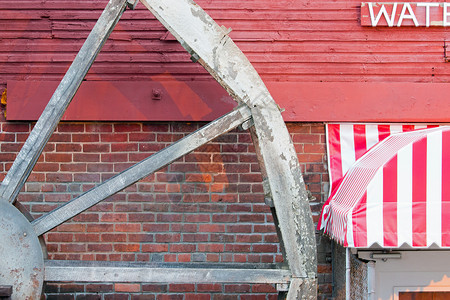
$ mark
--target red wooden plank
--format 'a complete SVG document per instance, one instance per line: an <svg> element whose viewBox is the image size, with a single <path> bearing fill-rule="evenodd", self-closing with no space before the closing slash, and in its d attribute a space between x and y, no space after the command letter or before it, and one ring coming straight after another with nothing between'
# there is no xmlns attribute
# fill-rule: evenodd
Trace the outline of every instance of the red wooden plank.
<svg viewBox="0 0 450 300"><path fill-rule="evenodd" d="M450 87L450 83L369 83L357 82L353 83L335 82L322 83L314 82L270 82L266 84L279 105L287 110L282 114L286 121L322 122L326 121L405 122L450 122L450 109L444 96ZM217 83L212 81L188 82L161 80L162 77L155 76L151 82L100 82L88 81L83 83L63 119L75 121L87 120L92 121L210 121L229 111L235 104ZM52 93L58 82L8 81L7 120L36 120ZM162 99L158 101L151 99L153 88L162 91Z"/></svg>
<svg viewBox="0 0 450 300"><path fill-rule="evenodd" d="M235 103L217 83L212 81L204 82L182 82L175 80L167 81L157 81L158 77L154 76L154 81L140 82L103 82L87 81L83 83L62 119L66 120L89 121L108 121L112 120L121 121L153 120L158 121L193 120L213 120L234 107ZM9 81L7 86L8 90L8 120L37 120L44 108L59 83L55 81ZM156 100L152 99L154 91L160 93L162 99Z"/></svg>

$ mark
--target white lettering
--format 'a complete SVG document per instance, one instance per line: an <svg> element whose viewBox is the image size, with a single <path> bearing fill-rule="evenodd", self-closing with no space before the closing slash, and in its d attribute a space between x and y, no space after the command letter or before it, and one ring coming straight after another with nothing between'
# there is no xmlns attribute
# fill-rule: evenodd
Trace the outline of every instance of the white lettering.
<svg viewBox="0 0 450 300"><path fill-rule="evenodd" d="M450 16L450 12L448 11L448 7L450 7L450 3L444 3L443 6L443 26L445 26L443 27L450 26L450 22L448 22L448 17Z"/></svg>
<svg viewBox="0 0 450 300"><path fill-rule="evenodd" d="M400 27L403 21L403 19L409 19L413 20L414 23L417 28L419 25L419 24L415 15L409 3L405 3L403 6L397 26L398 27ZM408 15L405 14L407 8L408 12Z"/></svg>
<svg viewBox="0 0 450 300"><path fill-rule="evenodd" d="M439 3L417 3L417 6L420 7L426 7L426 27L429 27L430 25L430 7L439 7Z"/></svg>
<svg viewBox="0 0 450 300"><path fill-rule="evenodd" d="M390 17L389 16L385 7L384 4L381 7L376 18L374 17L373 4L374 3L368 3L369 11L372 24L373 27L377 26L378 22L383 14L389 27L393 27L397 7L397 3L394 3L393 6L392 13Z"/></svg>

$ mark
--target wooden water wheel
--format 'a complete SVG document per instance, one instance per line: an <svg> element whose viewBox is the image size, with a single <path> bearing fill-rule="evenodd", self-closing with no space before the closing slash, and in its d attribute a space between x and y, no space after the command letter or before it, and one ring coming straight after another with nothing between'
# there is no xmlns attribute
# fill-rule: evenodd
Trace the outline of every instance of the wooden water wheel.
<svg viewBox="0 0 450 300"><path fill-rule="evenodd" d="M194 283L211 282L268 283L279 284L280 296L290 299L316 299L316 252L314 228L306 191L296 153L278 107L250 62L228 36L229 30L216 24L197 4L190 0L140 0L176 38L191 55L192 60L201 64L228 92L239 104L234 110L59 207L35 220L25 217L26 213L19 211L16 199L49 139L104 43L126 9L135 7L137 0L110 0L95 26L50 100L1 185L0 190L0 252L3 261L0 276L0 285L12 288L12 299L38 299L41 295L44 281L64 281L149 282ZM255 145L264 180L263 184L267 201L272 208L287 267L271 268L257 268L242 264L193 264L176 266L114 262L91 262L46 260L41 236L47 232L114 194L223 134L239 126L250 131Z"/></svg>

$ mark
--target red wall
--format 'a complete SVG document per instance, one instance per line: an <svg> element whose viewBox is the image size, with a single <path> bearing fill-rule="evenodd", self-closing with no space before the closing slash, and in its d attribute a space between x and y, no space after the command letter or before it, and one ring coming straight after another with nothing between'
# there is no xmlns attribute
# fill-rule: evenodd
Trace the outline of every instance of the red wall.
<svg viewBox="0 0 450 300"><path fill-rule="evenodd" d="M278 1L258 0L239 1L235 0L199 0L199 4L221 25L234 28L230 35L249 58L281 106L287 109L285 116L286 121L392 121L399 122L414 121L433 122L436 117L441 121L450 121L448 104L441 91L449 88L450 70L446 62L447 48L446 40L450 40L450 33L444 27L416 28L362 27L359 20L361 2L350 0L329 1L285 0ZM5 88L7 81L18 80L58 80L62 77L105 5L107 1L64 1L60 0L42 1L15 1L14 5L4 2L0 3L1 22L0 59L0 86ZM191 81L211 81L210 76L197 64L191 62L188 55L177 42L141 4L135 11L126 11L87 77L87 81L136 82L144 86L151 86L169 80L184 83ZM219 100L212 95L197 95L204 104L199 110L205 113L195 116L180 116L177 107L168 102L158 106L166 107L165 114L175 120L210 120L228 110L228 99L221 112L220 99L225 96L220 88L214 83L208 88L217 92ZM46 103L53 89L40 90L33 85L34 95L11 95L11 109L18 102ZM106 104L110 96L99 93L84 101L100 104L92 109L101 115L113 109ZM146 100L152 112L151 95L136 92L135 96L128 96L120 102L129 107ZM159 120L157 116L142 116L135 112L128 112L127 120ZM12 120L18 120L25 109L21 105L15 108L20 116L11 115ZM78 111L69 120L90 119ZM353 107L369 107L374 109L348 113ZM382 92L394 90L394 94ZM363 93L372 95L366 99ZM425 106L428 113L422 114ZM304 85L310 81L315 85ZM419 86L411 88L411 83ZM111 116L104 119L114 120ZM217 110L217 115L210 113Z"/></svg>

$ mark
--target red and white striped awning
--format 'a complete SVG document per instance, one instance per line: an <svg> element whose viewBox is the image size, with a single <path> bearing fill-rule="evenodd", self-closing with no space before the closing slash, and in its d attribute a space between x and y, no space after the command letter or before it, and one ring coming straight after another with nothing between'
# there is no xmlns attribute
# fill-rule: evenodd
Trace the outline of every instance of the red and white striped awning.
<svg viewBox="0 0 450 300"><path fill-rule="evenodd" d="M322 211L319 227L344 246L366 248L375 244L387 248L396 248L405 244L414 247L426 248L434 244L440 247L450 247L450 126L437 127L419 130L414 127L398 126L398 133L383 133L383 128L392 131L391 125L347 125L331 124L327 127L330 171L332 184L332 192ZM346 135L346 129L353 140L353 147L341 143L337 152L333 152L334 143ZM358 143L369 149L364 155L364 149L358 148ZM346 175L339 179L339 171ZM350 164L352 157L357 161ZM349 152L345 147L354 149ZM367 126L376 126L371 130ZM376 144L370 149L371 143ZM347 161L344 156L350 157ZM376 139L382 140L377 143Z"/></svg>

